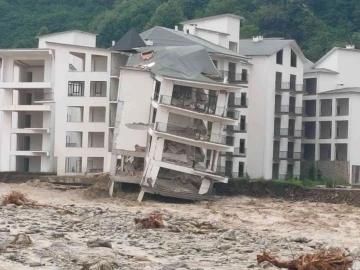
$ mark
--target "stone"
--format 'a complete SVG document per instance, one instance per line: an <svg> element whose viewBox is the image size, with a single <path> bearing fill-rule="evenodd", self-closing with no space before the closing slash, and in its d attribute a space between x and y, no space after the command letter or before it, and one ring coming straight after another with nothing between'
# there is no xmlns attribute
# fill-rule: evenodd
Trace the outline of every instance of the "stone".
<svg viewBox="0 0 360 270"><path fill-rule="evenodd" d="M312 241L305 237L297 237L292 240L293 242L302 243L308 243Z"/></svg>
<svg viewBox="0 0 360 270"><path fill-rule="evenodd" d="M189 269L190 269L189 266L188 266L184 263L178 262L180 263L175 263L163 266L162 270L176 270L180 268Z"/></svg>
<svg viewBox="0 0 360 270"><path fill-rule="evenodd" d="M354 248L350 248L349 250L349 254L355 261L358 258L360 258L360 248L358 247L352 247Z"/></svg>
<svg viewBox="0 0 360 270"><path fill-rule="evenodd" d="M236 240L236 231L234 230L229 230L225 232L219 237L222 239L234 241Z"/></svg>
<svg viewBox="0 0 360 270"><path fill-rule="evenodd" d="M87 246L90 247L101 247L112 248L112 245L110 241L104 240L97 238L98 239L91 240L87 242Z"/></svg>
<svg viewBox="0 0 360 270"><path fill-rule="evenodd" d="M231 249L232 245L228 244L222 244L224 245L220 245L216 247L220 250L224 250L222 251L226 250Z"/></svg>

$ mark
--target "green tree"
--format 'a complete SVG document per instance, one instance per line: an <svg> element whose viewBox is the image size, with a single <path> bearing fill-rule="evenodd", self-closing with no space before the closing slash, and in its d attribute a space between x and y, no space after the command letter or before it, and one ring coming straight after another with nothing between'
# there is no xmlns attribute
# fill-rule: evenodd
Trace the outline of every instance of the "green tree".
<svg viewBox="0 0 360 270"><path fill-rule="evenodd" d="M180 5L177 0L171 0L169 1L164 3L157 8L154 14L151 18L149 22L146 26L146 28L150 28L157 25L172 28L177 24L184 19L184 14Z"/></svg>

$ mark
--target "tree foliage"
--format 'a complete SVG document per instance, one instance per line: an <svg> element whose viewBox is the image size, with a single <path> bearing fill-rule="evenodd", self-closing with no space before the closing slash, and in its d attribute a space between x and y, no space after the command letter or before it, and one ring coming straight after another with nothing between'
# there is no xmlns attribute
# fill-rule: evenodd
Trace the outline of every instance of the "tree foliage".
<svg viewBox="0 0 360 270"><path fill-rule="evenodd" d="M37 43L35 36L65 30L76 29L98 33L98 45L102 47L110 47L112 40L117 40L133 26L140 32L155 25L172 28L182 20L215 15L226 13L230 13L243 16L246 20L242 22L241 38L249 38L254 35L262 35L266 37L282 37L296 39L308 58L315 61L334 46L345 46L348 42L360 47L360 1L356 0L217 0L78 0L33 0L29 1L19 0L0 0L0 47L35 47Z"/></svg>

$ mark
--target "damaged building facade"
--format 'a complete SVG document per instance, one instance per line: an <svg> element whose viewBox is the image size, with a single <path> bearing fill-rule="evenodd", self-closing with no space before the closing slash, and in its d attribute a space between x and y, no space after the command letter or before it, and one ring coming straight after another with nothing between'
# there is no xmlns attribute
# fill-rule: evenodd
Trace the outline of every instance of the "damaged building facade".
<svg viewBox="0 0 360 270"><path fill-rule="evenodd" d="M234 153L234 138L227 133L230 126L238 126L241 112L228 106L229 98L242 92L248 86L229 82L227 78L220 75L207 50L202 45L167 46L153 45L136 48L122 48L123 51L135 50L130 56L125 66L120 69L119 98L114 138L112 166L111 174L114 181L136 183L141 185L140 201L146 192L191 199L205 198L211 196L212 186L215 182L226 183L231 175L222 164L223 153ZM121 163L116 162L121 154ZM120 44L115 44L114 48L118 48Z"/></svg>

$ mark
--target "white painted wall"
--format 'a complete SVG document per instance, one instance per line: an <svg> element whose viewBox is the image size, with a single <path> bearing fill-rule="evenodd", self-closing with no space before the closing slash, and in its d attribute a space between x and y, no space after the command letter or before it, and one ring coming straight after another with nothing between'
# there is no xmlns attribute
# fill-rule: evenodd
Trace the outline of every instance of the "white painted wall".
<svg viewBox="0 0 360 270"><path fill-rule="evenodd" d="M135 145L137 144L142 147L146 147L147 136L147 132L150 115L151 101L154 89L154 80L150 77L150 73L136 70L128 70L122 69L120 74L119 95L120 102L119 100L118 106L122 106L121 113L121 119L119 125L119 132L115 139L115 148L118 149L130 151L135 151ZM134 126L132 125L137 123L143 123L143 126Z"/></svg>
<svg viewBox="0 0 360 270"><path fill-rule="evenodd" d="M52 42L66 44L83 46L90 47L96 47L96 35L91 33L82 32L76 31L66 31L68 32L63 32L42 36L39 37L39 42L38 47L41 48L47 48L46 42Z"/></svg>

